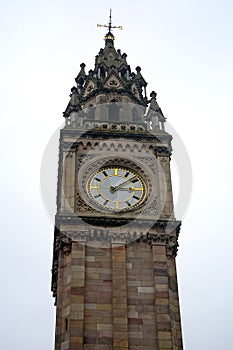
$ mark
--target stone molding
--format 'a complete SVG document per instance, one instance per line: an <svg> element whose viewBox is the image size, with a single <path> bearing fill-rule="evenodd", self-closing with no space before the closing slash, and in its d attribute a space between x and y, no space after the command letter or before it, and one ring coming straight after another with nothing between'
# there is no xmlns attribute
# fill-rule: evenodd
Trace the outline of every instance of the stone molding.
<svg viewBox="0 0 233 350"><path fill-rule="evenodd" d="M84 126L85 128L89 129L93 129L112 130L133 132L144 132L146 131L146 127L145 126L141 124L139 125L132 123L127 124L123 123L104 123L93 121L85 121Z"/></svg>
<svg viewBox="0 0 233 350"><path fill-rule="evenodd" d="M179 244L178 243L178 237L169 235L157 234L151 234L149 233L147 238L150 245L165 245L166 247L166 254L168 258L172 258L176 257L178 249Z"/></svg>
<svg viewBox="0 0 233 350"><path fill-rule="evenodd" d="M75 215L56 215L56 227L60 227L62 225L74 225L78 227L86 223L88 225L94 225L98 226L111 227L122 226L127 224L133 221L135 228L142 227L146 224L151 227L150 231L155 230L158 232L169 230L171 232L175 231L178 236L179 234L181 225L181 221L178 221L174 219L167 220L159 219L155 221L150 220L146 220L134 218L127 218L105 217L107 216L101 217L102 216L96 217L82 216L79 217Z"/></svg>
<svg viewBox="0 0 233 350"><path fill-rule="evenodd" d="M73 217L62 217L56 222L58 223L76 225L77 227L81 227L80 230L69 230L61 232L58 228L55 228L54 237L54 247L52 273L52 284L51 289L55 298L55 303L56 305L59 263L59 255L61 251L67 256L71 253L73 241L83 244L87 244L91 242L107 243L109 248L113 245L126 245L133 241L142 241L147 243L152 246L155 245L166 245L166 254L168 258L175 258L178 250L178 239L181 223L182 222L174 220L170 221L160 220L153 224L147 235L141 232L139 227L143 228L144 220L137 220L136 229L124 230L119 231L115 230L93 228L89 229L83 229L83 222L81 223L79 218ZM116 228L116 220L120 224L128 222L127 220L117 219L111 219L101 218L109 228L113 224ZM96 218L88 218L89 224L94 224L95 220L101 220ZM165 233L167 228L172 232L169 234Z"/></svg>
<svg viewBox="0 0 233 350"><path fill-rule="evenodd" d="M72 246L72 242L70 238L63 234L56 228L55 227L54 234L54 241L53 258L52 271L51 269L52 275L52 279L51 288L53 295L55 299L55 306L56 304L57 293L58 281L59 259L60 250L61 251L67 256L71 253Z"/></svg>
<svg viewBox="0 0 233 350"><path fill-rule="evenodd" d="M64 146L64 144L74 146L78 144L78 140L79 139L95 140L98 139L102 141L110 139L119 139L135 140L141 142L152 142L154 145L163 143L165 140L170 145L172 138L172 136L165 132L153 133L149 131L144 131L140 133L134 130L124 130L126 131L119 130L115 130L93 129L88 131L84 129L83 130L79 129L74 130L66 128L61 130L61 141ZM63 141L67 138L71 138L77 141L71 142L67 142ZM122 123L118 125L123 125ZM129 124L124 124L127 126Z"/></svg>

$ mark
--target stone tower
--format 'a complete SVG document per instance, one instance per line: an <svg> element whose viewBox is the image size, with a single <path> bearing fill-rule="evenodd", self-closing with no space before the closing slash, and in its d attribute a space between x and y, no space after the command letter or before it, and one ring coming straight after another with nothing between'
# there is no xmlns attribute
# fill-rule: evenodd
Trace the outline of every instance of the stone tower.
<svg viewBox="0 0 233 350"><path fill-rule="evenodd" d="M64 114L66 123L60 134L60 142L57 197L57 211L55 223L52 277L52 291L55 298L56 316L55 350L127 350L183 350L175 258L177 251L180 222L175 219L173 209L172 187L170 171L171 137L165 130L165 118L157 102L154 90L147 98L146 89L147 84L142 75L140 66L133 73L127 61L127 55L115 49L110 17L109 30L105 37L105 46L96 56L94 69L86 73L84 64L75 80L77 84L71 90L70 100Z"/></svg>

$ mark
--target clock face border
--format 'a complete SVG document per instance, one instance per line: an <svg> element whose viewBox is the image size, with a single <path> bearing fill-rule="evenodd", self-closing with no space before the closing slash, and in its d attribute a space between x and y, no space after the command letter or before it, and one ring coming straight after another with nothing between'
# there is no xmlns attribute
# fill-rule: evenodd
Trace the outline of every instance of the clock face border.
<svg viewBox="0 0 233 350"><path fill-rule="evenodd" d="M117 213L133 211L141 207L147 198L148 192L148 187L146 181L143 176L129 166L123 165L109 164L101 167L90 175L89 176L86 182L86 192L89 200L96 205L97 205L100 210Z"/></svg>
<svg viewBox="0 0 233 350"><path fill-rule="evenodd" d="M125 218L130 219L137 217L145 218L153 220L155 216L159 217L162 206L159 205L160 196L159 191L159 171L161 174L160 166L156 158L153 154L144 153L137 155L132 154L117 157L115 151L108 151L109 155L103 155L102 152L82 152L77 155L75 168L76 170L75 186L76 192L75 207L76 215L83 217L90 217L95 213L98 217L105 214L107 219L113 215L119 218ZM129 210L119 211L111 211L99 206L91 199L86 190L86 184L91 175L97 172L104 167L110 167L113 166L117 166L131 169L142 177L147 186L147 191L146 200L140 205Z"/></svg>

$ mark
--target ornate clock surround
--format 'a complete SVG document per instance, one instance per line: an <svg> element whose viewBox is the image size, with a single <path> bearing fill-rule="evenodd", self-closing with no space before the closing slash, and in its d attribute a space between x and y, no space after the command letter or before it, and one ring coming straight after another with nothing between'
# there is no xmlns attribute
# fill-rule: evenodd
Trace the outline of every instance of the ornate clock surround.
<svg viewBox="0 0 233 350"><path fill-rule="evenodd" d="M80 214L89 216L92 212L100 215L104 212L104 216L114 216L116 213L101 210L101 208L92 201L90 199L86 191L86 184L91 174L104 167L113 166L119 166L131 169L133 171L141 176L144 180L147 186L147 199L139 207L133 208L129 211L125 211L117 212L117 216L123 218L128 216L137 215L144 213L146 215L154 218L155 214L158 218L163 208L158 208L159 184L159 175L164 177L160 164L152 152L145 151L138 154L138 152L130 152L128 153L124 152L124 155L119 155L118 150L108 151L108 155L103 156L103 152L98 152L98 149L94 148L88 152L84 151L83 153L77 153L76 158L76 204L76 215Z"/></svg>

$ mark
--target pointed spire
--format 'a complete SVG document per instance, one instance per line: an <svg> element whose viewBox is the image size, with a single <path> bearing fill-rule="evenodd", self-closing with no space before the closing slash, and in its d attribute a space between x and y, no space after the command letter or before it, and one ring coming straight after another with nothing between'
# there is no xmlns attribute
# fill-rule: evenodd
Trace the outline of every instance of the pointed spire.
<svg viewBox="0 0 233 350"><path fill-rule="evenodd" d="M80 67L81 69L77 77L83 77L84 78L86 76L85 69L86 66L85 63L82 63L81 65L80 63Z"/></svg>
<svg viewBox="0 0 233 350"><path fill-rule="evenodd" d="M116 50L114 46L114 37L112 33L112 30L117 28L122 30L122 26L113 26L112 21L112 13L110 9L109 23L105 25L97 25L100 27L106 27L108 31L105 37L105 45L95 57L95 65L93 70L88 70L87 74L85 68L86 66L83 62L80 66L80 70L75 80L77 85L72 88L69 103L64 113L65 118L69 118L74 119L74 113L80 112L82 109L86 115L85 119L93 119L98 120L98 106L96 109L95 118L89 118L88 110L94 106L105 103L110 103L113 101L120 101L129 103L134 105L138 108L144 108L148 106L148 100L146 94L146 86L147 84L141 73L141 68L137 65L135 73L131 71L131 68L127 61L127 54L121 51L120 49ZM140 118L133 111L130 117L136 123ZM153 112L153 103L152 101L150 111ZM143 123L143 118L140 119Z"/></svg>
<svg viewBox="0 0 233 350"><path fill-rule="evenodd" d="M150 104L150 109L161 114L162 117L163 115L162 111L158 104L156 99L157 95L158 94L154 91L152 91L150 95L151 99Z"/></svg>
<svg viewBox="0 0 233 350"><path fill-rule="evenodd" d="M166 120L166 119L163 114L161 109L158 104L156 99L157 95L158 94L154 91L152 91L150 95L151 98L149 108L146 117L148 128L150 131L150 127L153 131L159 131L159 130L164 132L165 130L164 124Z"/></svg>
<svg viewBox="0 0 233 350"><path fill-rule="evenodd" d="M75 80L77 84L79 94L80 93L85 81L86 75L85 70L85 66L86 66L83 62L80 66L81 69L79 73L75 79Z"/></svg>
<svg viewBox="0 0 233 350"><path fill-rule="evenodd" d="M135 77L138 82L138 83L141 89L143 87L145 88L147 85L147 83L143 77L141 73L141 67L137 66L136 69L136 73L137 71L136 77Z"/></svg>

